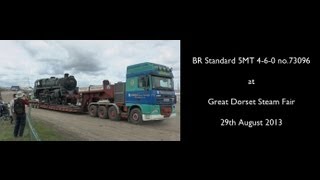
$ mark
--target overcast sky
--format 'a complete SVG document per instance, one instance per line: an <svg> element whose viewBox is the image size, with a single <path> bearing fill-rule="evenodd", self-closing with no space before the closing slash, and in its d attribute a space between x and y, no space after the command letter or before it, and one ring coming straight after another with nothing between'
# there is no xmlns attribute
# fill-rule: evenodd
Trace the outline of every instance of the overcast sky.
<svg viewBox="0 0 320 180"><path fill-rule="evenodd" d="M85 87L91 85L100 85L104 79L108 79L112 83L120 81L125 82L126 66L143 62L152 62L166 65L173 68L174 79L176 88L178 83L180 87L180 41L176 40L112 40L84 40L17 40L13 41L5 40L0 40L0 87L10 87L13 85L18 85L22 87L33 86L36 79L47 78L54 76L61 78L65 72L75 76L79 87Z"/></svg>

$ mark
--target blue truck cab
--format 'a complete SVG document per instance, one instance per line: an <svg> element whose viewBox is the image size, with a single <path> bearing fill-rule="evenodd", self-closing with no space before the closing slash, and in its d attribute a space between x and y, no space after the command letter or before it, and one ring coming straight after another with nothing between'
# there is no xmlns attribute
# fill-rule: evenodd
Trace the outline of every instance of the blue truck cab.
<svg viewBox="0 0 320 180"><path fill-rule="evenodd" d="M125 90L125 104L129 111L129 120L133 123L139 123L142 121L157 120L161 120L172 117L176 116L175 106L176 102L176 98L174 88L172 68L163 65L147 62L143 63L128 66L127 69Z"/></svg>

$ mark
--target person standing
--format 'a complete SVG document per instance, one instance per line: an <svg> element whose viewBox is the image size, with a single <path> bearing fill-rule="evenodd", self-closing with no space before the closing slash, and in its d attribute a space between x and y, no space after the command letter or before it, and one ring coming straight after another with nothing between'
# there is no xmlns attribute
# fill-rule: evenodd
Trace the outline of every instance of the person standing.
<svg viewBox="0 0 320 180"><path fill-rule="evenodd" d="M29 103L27 99L25 97L23 93L24 92L19 91L16 95L16 100L14 100L13 109L13 111L16 117L16 122L14 130L14 137L22 137L23 135L26 122L26 114L25 105L29 105Z"/></svg>
<svg viewBox="0 0 320 180"><path fill-rule="evenodd" d="M16 94L13 94L13 98L10 102L10 111L11 123L12 125L13 121L15 121L16 118L14 112L14 102L16 99Z"/></svg>

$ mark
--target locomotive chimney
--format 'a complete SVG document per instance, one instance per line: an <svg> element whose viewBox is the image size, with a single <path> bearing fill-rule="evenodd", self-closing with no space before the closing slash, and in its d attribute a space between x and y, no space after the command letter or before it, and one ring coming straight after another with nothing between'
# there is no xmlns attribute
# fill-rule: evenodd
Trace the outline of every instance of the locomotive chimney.
<svg viewBox="0 0 320 180"><path fill-rule="evenodd" d="M70 75L67 73L66 73L64 74L64 78L66 78Z"/></svg>

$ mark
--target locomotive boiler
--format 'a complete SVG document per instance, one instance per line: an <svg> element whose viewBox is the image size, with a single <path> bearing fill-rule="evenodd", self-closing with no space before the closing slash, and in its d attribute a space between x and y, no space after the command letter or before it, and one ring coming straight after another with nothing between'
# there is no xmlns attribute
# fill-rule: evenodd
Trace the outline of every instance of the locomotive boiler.
<svg viewBox="0 0 320 180"><path fill-rule="evenodd" d="M77 101L76 99L76 95L78 94L77 82L74 76L70 76L66 73L63 78L58 78L54 77L36 80L35 82L34 89L34 97L40 101L41 102L49 104L53 104L64 105L73 104L75 105Z"/></svg>

